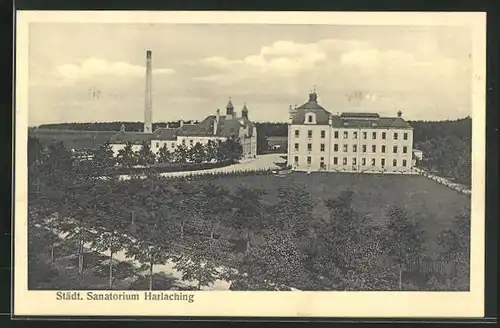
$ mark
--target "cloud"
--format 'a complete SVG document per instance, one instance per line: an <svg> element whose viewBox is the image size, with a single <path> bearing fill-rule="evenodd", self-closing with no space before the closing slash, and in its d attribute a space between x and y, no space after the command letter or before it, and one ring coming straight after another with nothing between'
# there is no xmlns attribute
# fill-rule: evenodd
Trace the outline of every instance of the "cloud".
<svg viewBox="0 0 500 328"><path fill-rule="evenodd" d="M72 81L97 77L103 77L107 76L116 77L144 77L145 71L145 67L144 67L123 62L110 62L106 60L97 58L88 58L77 64L67 64L56 67L55 74L58 77L63 79ZM162 68L160 69L153 69L154 74L165 75L175 74L175 70L166 68Z"/></svg>

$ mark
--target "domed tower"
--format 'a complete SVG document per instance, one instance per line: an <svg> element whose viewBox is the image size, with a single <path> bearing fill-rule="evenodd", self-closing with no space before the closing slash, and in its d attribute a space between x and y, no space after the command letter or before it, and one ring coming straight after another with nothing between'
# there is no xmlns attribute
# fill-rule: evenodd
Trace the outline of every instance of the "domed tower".
<svg viewBox="0 0 500 328"><path fill-rule="evenodd" d="M242 110L242 117L244 120L248 120L248 112L249 112L247 107L246 104L245 102Z"/></svg>
<svg viewBox="0 0 500 328"><path fill-rule="evenodd" d="M311 91L309 95L309 102L312 102L317 103L317 95L315 91Z"/></svg>
<svg viewBox="0 0 500 328"><path fill-rule="evenodd" d="M226 107L226 115L233 117L234 117L234 107L231 100L231 97L229 97L229 99L228 103Z"/></svg>

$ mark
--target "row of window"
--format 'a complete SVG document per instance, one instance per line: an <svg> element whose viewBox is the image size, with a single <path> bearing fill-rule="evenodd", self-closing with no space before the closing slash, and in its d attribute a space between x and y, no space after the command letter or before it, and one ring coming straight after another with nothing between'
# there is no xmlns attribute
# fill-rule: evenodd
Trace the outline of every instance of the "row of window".
<svg viewBox="0 0 500 328"><path fill-rule="evenodd" d="M333 151L338 153L339 149L339 145L338 144L334 144ZM352 144L352 152L357 152L358 150L358 145L354 144L353 146ZM385 145L381 145L380 149L382 153L386 153L386 147ZM407 152L408 154L408 149L407 145L402 147L402 152L406 154ZM373 153L377 152L377 145L372 145L371 150ZM312 144L308 142L307 147L307 151L312 151ZM299 143L295 143L294 145L294 149L295 151L299 151ZM325 151L325 144L320 144L320 151L323 152ZM365 153L367 152L367 145L362 145L362 152ZM342 150L343 148L343 152L348 152L348 145L344 144ZM398 153L398 146L393 146L393 153Z"/></svg>
<svg viewBox="0 0 500 328"><path fill-rule="evenodd" d="M338 165L339 163L339 158L337 157L333 157L333 165ZM347 157L343 157L342 161L342 165L348 165L348 159ZM383 167L387 166L386 165L386 159L380 159L380 165ZM367 166L367 162L366 158L362 158L361 161L361 165L363 166ZM351 161L352 166L353 165L358 165L357 162L357 158L353 157ZM307 164L310 165L312 164L312 160L311 156L307 156ZM397 167L398 163L397 159L393 159L392 164L392 166ZM320 166L323 167L324 165L324 157L320 157ZM376 164L376 159L372 157L371 162L371 166L375 166ZM407 167L408 162L406 161L408 160L402 160L402 165L403 167ZM295 164L298 164L299 160L299 156L295 156L294 159Z"/></svg>
<svg viewBox="0 0 500 328"><path fill-rule="evenodd" d="M349 131L344 131L343 134L343 139L348 139L349 137ZM372 132L371 135L371 139L376 141L377 137L377 132ZM352 131L352 135L353 139L357 139L358 137L358 131ZM381 139L384 140L388 137L387 136L386 132L379 132L381 135ZM320 136L323 140L326 136L326 132L325 130L321 130L321 132ZM394 132L393 135L393 140L398 140L399 135L398 132ZM362 132L362 139L367 139L368 137L368 133L366 132ZM339 139L339 131L334 131L334 137L335 139ZM408 140L408 133L404 131L403 136L403 140ZM308 130L308 138L312 138L313 134L313 130ZM300 135L300 131L296 129L295 132L295 137L299 137Z"/></svg>

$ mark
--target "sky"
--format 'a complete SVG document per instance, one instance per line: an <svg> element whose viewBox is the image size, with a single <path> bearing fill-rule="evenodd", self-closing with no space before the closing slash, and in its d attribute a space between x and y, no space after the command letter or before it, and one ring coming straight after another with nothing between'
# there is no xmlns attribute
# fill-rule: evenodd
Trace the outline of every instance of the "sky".
<svg viewBox="0 0 500 328"><path fill-rule="evenodd" d="M152 50L153 66L153 121L200 120L215 113L217 107L223 112L230 96L237 112L246 104L252 121L286 122L289 106L306 103L310 90L316 90L319 104L334 114L345 111L377 112L384 116L394 116L401 109L404 118L411 120L432 120L455 119L471 115L472 47L470 29L458 26L351 26L341 25L147 24L56 23L31 23L29 29L29 59L28 122L30 126L48 123L81 122L143 121L145 100L145 72L146 50Z"/></svg>

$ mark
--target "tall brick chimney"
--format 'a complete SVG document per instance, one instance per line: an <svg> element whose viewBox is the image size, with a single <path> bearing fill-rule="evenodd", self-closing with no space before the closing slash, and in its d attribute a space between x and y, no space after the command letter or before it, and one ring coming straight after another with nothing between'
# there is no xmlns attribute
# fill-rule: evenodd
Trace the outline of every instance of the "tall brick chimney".
<svg viewBox="0 0 500 328"><path fill-rule="evenodd" d="M146 55L146 76L145 99L145 107L144 116L145 114L144 123L144 133L152 133L152 52L149 50L147 50Z"/></svg>

